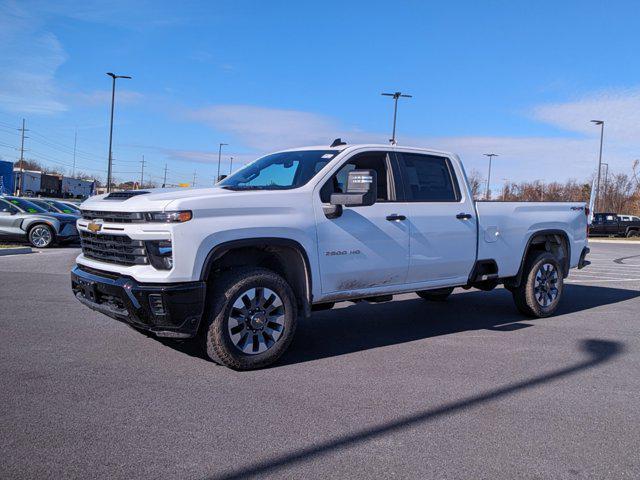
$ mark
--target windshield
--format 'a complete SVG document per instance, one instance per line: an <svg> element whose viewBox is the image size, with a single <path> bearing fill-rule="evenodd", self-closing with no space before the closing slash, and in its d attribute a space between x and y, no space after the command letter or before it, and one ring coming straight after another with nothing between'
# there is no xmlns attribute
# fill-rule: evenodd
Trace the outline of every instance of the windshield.
<svg viewBox="0 0 640 480"><path fill-rule="evenodd" d="M45 201L32 199L30 202L36 205L49 212L57 213L59 211L51 205L46 202Z"/></svg>
<svg viewBox="0 0 640 480"><path fill-rule="evenodd" d="M14 205L29 213L46 213L46 210L30 201L28 201L22 198L16 197L7 197L5 199Z"/></svg>
<svg viewBox="0 0 640 480"><path fill-rule="evenodd" d="M80 211L79 207L73 204L69 203L60 202L56 202L54 203L59 204L68 209L71 210L71 213L79 213Z"/></svg>
<svg viewBox="0 0 640 480"><path fill-rule="evenodd" d="M58 211L62 213L69 214L76 214L79 210L70 205L65 203L53 200L45 200L45 201L49 206L54 207Z"/></svg>
<svg viewBox="0 0 640 480"><path fill-rule="evenodd" d="M304 185L312 178L330 161L340 152L335 150L307 150L303 151L294 151L277 153L265 156L247 165L217 184L223 188L234 190L273 190L297 188Z"/></svg>

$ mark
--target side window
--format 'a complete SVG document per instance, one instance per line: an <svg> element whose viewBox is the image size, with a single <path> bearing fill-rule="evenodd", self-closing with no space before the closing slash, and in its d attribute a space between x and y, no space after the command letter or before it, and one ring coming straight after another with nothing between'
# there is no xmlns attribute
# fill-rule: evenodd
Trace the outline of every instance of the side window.
<svg viewBox="0 0 640 480"><path fill-rule="evenodd" d="M17 213L18 211L17 209L8 203L2 200L0 200L0 212L11 213Z"/></svg>
<svg viewBox="0 0 640 480"><path fill-rule="evenodd" d="M392 183L392 176L389 171L390 163L386 152L367 152L356 155L348 160L323 186L320 191L320 195L322 203L328 203L332 193L344 193L346 185L348 173L353 170L366 169L377 171L377 201L382 202L395 200L395 189Z"/></svg>
<svg viewBox="0 0 640 480"><path fill-rule="evenodd" d="M403 174L403 183L407 200L421 202L458 202L461 197L457 181L448 158L422 154L402 153L398 156Z"/></svg>
<svg viewBox="0 0 640 480"><path fill-rule="evenodd" d="M616 219L615 218L613 215L607 215L606 218L606 222L609 223L614 223Z"/></svg>

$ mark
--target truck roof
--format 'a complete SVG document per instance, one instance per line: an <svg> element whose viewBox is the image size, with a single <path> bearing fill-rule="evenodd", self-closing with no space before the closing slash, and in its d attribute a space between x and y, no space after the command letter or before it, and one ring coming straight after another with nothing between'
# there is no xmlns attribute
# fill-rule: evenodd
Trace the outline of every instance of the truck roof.
<svg viewBox="0 0 640 480"><path fill-rule="evenodd" d="M333 147L328 145L321 145L305 146L281 150L274 153L294 151L315 150L334 150L338 152L363 148L371 149L394 150L411 150L448 156L456 156L451 152L449 152L430 148L409 146L384 144L363 143L361 144L346 144Z"/></svg>

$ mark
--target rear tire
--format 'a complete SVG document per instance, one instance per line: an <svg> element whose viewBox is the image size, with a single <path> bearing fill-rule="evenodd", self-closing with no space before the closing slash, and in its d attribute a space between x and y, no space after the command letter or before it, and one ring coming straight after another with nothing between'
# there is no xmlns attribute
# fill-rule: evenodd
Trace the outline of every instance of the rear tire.
<svg viewBox="0 0 640 480"><path fill-rule="evenodd" d="M448 287L446 288L430 290L426 290L415 292L418 296L426 300L433 301L444 301L450 296L454 289L453 287Z"/></svg>
<svg viewBox="0 0 640 480"><path fill-rule="evenodd" d="M43 224L36 224L35 226L31 227L28 234L28 238L29 242L33 247L38 248L48 248L54 243L55 237L53 230L50 226Z"/></svg>
<svg viewBox="0 0 640 480"><path fill-rule="evenodd" d="M627 238L631 238L639 236L639 232L635 230L631 230L627 232L626 236Z"/></svg>
<svg viewBox="0 0 640 480"><path fill-rule="evenodd" d="M523 277L520 285L512 290L513 299L519 311L528 316L541 318L550 316L555 312L560 302L563 290L563 269L555 256L548 252L532 252L527 259L523 273Z"/></svg>
<svg viewBox="0 0 640 480"><path fill-rule="evenodd" d="M203 335L204 350L212 361L236 370L250 370L264 367L276 362L289 346L295 333L298 313L296 299L292 289L282 277L270 270L262 268L242 267L230 271L214 279L208 293L208 304L205 318L206 326Z"/></svg>

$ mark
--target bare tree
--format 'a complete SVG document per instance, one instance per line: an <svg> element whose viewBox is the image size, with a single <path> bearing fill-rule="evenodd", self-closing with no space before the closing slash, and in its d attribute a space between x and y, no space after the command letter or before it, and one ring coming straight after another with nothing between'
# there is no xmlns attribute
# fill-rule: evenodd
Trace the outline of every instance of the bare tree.
<svg viewBox="0 0 640 480"><path fill-rule="evenodd" d="M474 199L479 201L482 191L482 186L485 182L484 178L480 172L476 170L471 170L467 176L468 180L472 193Z"/></svg>

